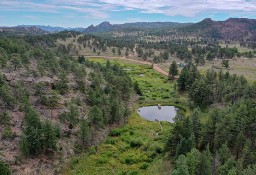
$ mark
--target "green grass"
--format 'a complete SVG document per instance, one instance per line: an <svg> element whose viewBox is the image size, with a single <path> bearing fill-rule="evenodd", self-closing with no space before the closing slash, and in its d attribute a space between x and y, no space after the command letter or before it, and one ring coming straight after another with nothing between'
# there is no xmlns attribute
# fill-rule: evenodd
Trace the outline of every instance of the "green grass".
<svg viewBox="0 0 256 175"><path fill-rule="evenodd" d="M166 157L166 155L163 151L172 127L172 124L165 122L160 122L163 128L162 131L159 122L150 122L143 119L137 114L137 108L142 106L155 105L160 103L162 105L174 105L184 110L188 115L187 101L186 97L181 97L175 93L173 89L174 83L167 80L168 78L155 71L149 66L122 60L109 59L111 62L119 64L126 70L131 77L133 81L138 81L144 95L138 102L134 104L134 110L125 125L119 128L113 129L103 143L98 146L90 148L88 152L74 158L67 167L63 169L61 173L68 175L72 174L95 175L110 175L114 174L119 175L164 175L170 174L172 168L171 163ZM101 58L91 58L90 60L104 64L106 63L106 60Z"/></svg>
<svg viewBox="0 0 256 175"><path fill-rule="evenodd" d="M161 132L159 123L155 122L151 122L144 120L134 111L129 119L127 124L120 128L114 129L112 131L106 139L104 143L96 147L91 148L89 152L85 153L80 156L73 159L70 164L69 168L64 170L62 174L84 174L89 175L132 174L148 175L149 174L159 174L161 170L160 167L163 160L164 153L163 152L165 143L167 142L169 132L171 128L171 124L165 122L161 122L163 129Z"/></svg>
<svg viewBox="0 0 256 175"><path fill-rule="evenodd" d="M116 63L121 65L124 69L129 74L133 81L138 81L138 82L143 93L143 95L142 99L146 101L174 101L174 100L177 96L177 95L173 88L174 84L174 83L170 82L166 76L162 75L154 70L152 69L150 65L142 65L137 63L133 63L128 61L114 59L110 59L111 63ZM101 58L100 58L92 58L89 60L105 64L106 60Z"/></svg>

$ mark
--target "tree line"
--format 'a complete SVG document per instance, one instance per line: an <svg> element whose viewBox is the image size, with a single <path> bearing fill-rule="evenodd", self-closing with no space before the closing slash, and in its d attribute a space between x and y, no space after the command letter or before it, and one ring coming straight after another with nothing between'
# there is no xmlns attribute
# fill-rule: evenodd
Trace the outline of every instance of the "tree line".
<svg viewBox="0 0 256 175"><path fill-rule="evenodd" d="M192 112L188 117L180 110L175 119L175 123L170 134L169 140L166 146L166 150L169 154L171 159L175 161L175 168L172 174L177 175L182 175L186 174L193 175L238 175L255 174L256 170L256 157L254 153L256 149L254 141L256 137L254 130L255 117L256 113L256 83L250 84L243 76L231 75L227 72L215 72L212 70L208 70L205 75L201 75L194 64L191 63L183 68L177 81L177 86L180 93L188 93L191 103ZM213 107L213 105L220 107Z"/></svg>

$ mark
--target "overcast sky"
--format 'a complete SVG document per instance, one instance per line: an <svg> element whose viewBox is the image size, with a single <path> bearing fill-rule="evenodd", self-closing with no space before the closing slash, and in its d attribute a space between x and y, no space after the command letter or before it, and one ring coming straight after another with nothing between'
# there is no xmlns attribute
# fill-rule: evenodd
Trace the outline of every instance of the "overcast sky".
<svg viewBox="0 0 256 175"><path fill-rule="evenodd" d="M96 25L104 21L108 21L114 24L118 23L135 22L169 21L172 22L198 22L205 18L211 18L215 20L224 20L231 17L256 18L256 0L0 0L0 26L10 26L26 24L37 25L45 25L71 27L86 27L92 24Z"/></svg>

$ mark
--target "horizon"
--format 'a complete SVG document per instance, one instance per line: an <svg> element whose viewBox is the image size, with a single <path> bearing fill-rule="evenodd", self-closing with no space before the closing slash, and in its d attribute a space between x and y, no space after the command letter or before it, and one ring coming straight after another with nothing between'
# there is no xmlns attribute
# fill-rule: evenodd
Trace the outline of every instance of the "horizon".
<svg viewBox="0 0 256 175"><path fill-rule="evenodd" d="M20 27L27 26L31 27L36 26L34 27L40 26L58 28L58 27L63 28L69 29L70 27L70 29L77 28L83 28L85 29L92 25L95 27L96 26L101 24L105 22L109 22L112 25L119 25L131 23L159 23L157 22L164 23L172 22L175 23L181 23L179 24L186 23L193 23L191 24L198 23L196 22L184 22L168 21L145 21L141 22L143 21L132 22L116 23L112 23L108 21L102 21L102 22L95 24L91 24L87 26L80 26L74 27L66 26L68 27L60 26L55 26L39 24L33 24L35 25L27 24L20 24L12 26L0 26L1 27ZM229 18L222 20L215 20L211 18L205 18L200 21L197 21L200 22L206 19L211 19L213 21L225 21L229 19L254 19L254 18L234 17L229 17Z"/></svg>
<svg viewBox="0 0 256 175"><path fill-rule="evenodd" d="M0 3L0 8L1 14L0 16L1 26L10 27L21 25L41 25L57 27L72 28L82 27L85 28L91 25L98 25L104 21L108 21L112 24L118 24L140 22L168 22L191 23L195 23L201 21L206 18L210 18L216 21L222 21L231 18L245 18L256 19L256 2L253 0L215 0L200 0L196 1L186 0L175 1L171 0L133 0L129 1L111 0L78 0L74 1L68 0L17 0L2 0Z"/></svg>

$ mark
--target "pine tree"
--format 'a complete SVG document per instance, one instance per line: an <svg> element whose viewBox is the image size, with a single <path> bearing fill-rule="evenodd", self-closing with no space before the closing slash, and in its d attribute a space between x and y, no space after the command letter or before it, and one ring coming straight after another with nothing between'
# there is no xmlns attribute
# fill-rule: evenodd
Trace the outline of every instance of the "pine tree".
<svg viewBox="0 0 256 175"><path fill-rule="evenodd" d="M42 124L42 128L41 132L42 136L41 136L43 152L44 152L48 149L56 150L54 149L56 149L56 145L57 141L56 132L54 128L49 121L46 121L46 122Z"/></svg>
<svg viewBox="0 0 256 175"><path fill-rule="evenodd" d="M187 163L189 172L190 175L196 175L197 170L199 162L200 161L199 158L201 155L201 154L198 149L193 148L190 152L186 154Z"/></svg>
<svg viewBox="0 0 256 175"><path fill-rule="evenodd" d="M87 146L90 139L90 130L92 129L90 129L88 121L84 119L82 119L80 123L80 131L79 133L81 134L79 134L83 145L86 146Z"/></svg>
<svg viewBox="0 0 256 175"><path fill-rule="evenodd" d="M211 157L208 151L203 151L205 152L202 152L200 157L199 160L200 160L198 164L197 173L199 175L211 175Z"/></svg>
<svg viewBox="0 0 256 175"><path fill-rule="evenodd" d="M25 156L36 156L42 153L44 153L48 149L53 149L53 151L56 147L57 138L56 135L56 131L52 125L48 122L44 123L41 122L39 116L36 112L32 107L28 107L24 118L24 125L25 127L23 131L20 148L22 152Z"/></svg>
<svg viewBox="0 0 256 175"><path fill-rule="evenodd" d="M173 170L172 175L189 175L188 167L186 157L184 155L180 155L176 162L176 166L174 167L176 167L174 171Z"/></svg>
<svg viewBox="0 0 256 175"><path fill-rule="evenodd" d="M89 118L92 124L95 126L102 128L104 125L103 113L102 112L97 106L93 106L90 111L89 114Z"/></svg>
<svg viewBox="0 0 256 175"><path fill-rule="evenodd" d="M175 61L174 60L170 66L169 71L169 78L173 80L174 80L175 76L178 75L178 69L177 65Z"/></svg>

